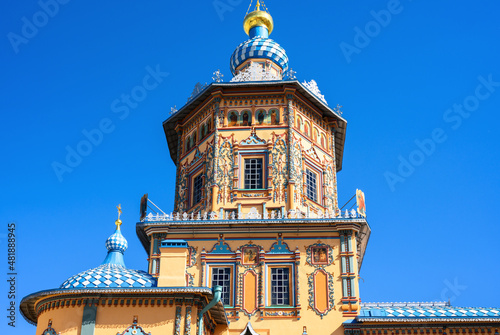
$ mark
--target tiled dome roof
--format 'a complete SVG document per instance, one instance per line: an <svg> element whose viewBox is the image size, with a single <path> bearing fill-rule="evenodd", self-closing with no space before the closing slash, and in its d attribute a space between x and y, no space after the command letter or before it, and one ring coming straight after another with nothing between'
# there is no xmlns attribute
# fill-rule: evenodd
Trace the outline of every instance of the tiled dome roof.
<svg viewBox="0 0 500 335"><path fill-rule="evenodd" d="M126 239L124 238L119 229L117 229L114 234L113 234L107 239L106 243L106 247L108 251L118 251L122 253L122 254L126 251L128 247L128 243Z"/></svg>
<svg viewBox="0 0 500 335"><path fill-rule="evenodd" d="M71 277L60 286L61 289L90 288L121 288L132 287L137 288L152 287L156 287L156 279L144 271L127 269L124 266L112 264L103 264L97 267L80 273Z"/></svg>
<svg viewBox="0 0 500 335"><path fill-rule="evenodd" d="M82 272L71 277L64 282L59 289L97 288L141 288L156 287L157 283L156 279L144 271L127 269L124 262L123 256L128 246L128 242L121 233L120 226L122 222L118 219L116 222L117 227L115 231L106 241L106 246L108 253L105 259L101 265L95 268Z"/></svg>
<svg viewBox="0 0 500 335"><path fill-rule="evenodd" d="M260 36L256 36L239 45L233 53L230 60L230 65L231 71L235 76L237 67L248 59L257 58L263 58L271 60L280 66L285 73L288 69L289 61L285 51L281 46L272 39Z"/></svg>

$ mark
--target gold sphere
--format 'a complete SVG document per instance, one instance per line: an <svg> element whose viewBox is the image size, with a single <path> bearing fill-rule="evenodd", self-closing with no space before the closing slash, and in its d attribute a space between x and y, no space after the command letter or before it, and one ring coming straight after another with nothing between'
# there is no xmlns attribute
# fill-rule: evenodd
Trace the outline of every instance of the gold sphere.
<svg viewBox="0 0 500 335"><path fill-rule="evenodd" d="M122 221L119 219L118 218L115 222L115 224L118 230L119 229L120 229L121 224L122 226Z"/></svg>
<svg viewBox="0 0 500 335"><path fill-rule="evenodd" d="M267 27L269 35L273 30L274 25L272 17L268 12L257 10L246 15L243 25L244 30L248 36L251 29L258 26L263 26Z"/></svg>

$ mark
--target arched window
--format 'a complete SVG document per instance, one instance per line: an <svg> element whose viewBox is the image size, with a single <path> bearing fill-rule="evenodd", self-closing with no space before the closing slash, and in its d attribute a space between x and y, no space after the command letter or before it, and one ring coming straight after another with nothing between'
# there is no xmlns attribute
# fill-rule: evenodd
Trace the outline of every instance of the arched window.
<svg viewBox="0 0 500 335"><path fill-rule="evenodd" d="M238 120L237 116L235 112L231 112L229 116L229 126L236 126L237 124L237 118Z"/></svg>
<svg viewBox="0 0 500 335"><path fill-rule="evenodd" d="M325 148L326 148L325 143L326 145L326 139L324 134L322 134L321 137L321 146Z"/></svg>
<svg viewBox="0 0 500 335"><path fill-rule="evenodd" d="M192 147L192 141L191 136L188 136L186 140L186 152L190 150Z"/></svg>
<svg viewBox="0 0 500 335"><path fill-rule="evenodd" d="M301 117L297 117L297 128L299 131L303 131L303 124L302 119Z"/></svg>
<svg viewBox="0 0 500 335"><path fill-rule="evenodd" d="M195 146L197 142L197 138L196 134L198 133L194 132L192 138L192 147L193 147Z"/></svg>
<svg viewBox="0 0 500 335"><path fill-rule="evenodd" d="M245 126L251 126L251 117L249 112L244 112L242 118L242 124L240 125Z"/></svg>
<svg viewBox="0 0 500 335"><path fill-rule="evenodd" d="M315 127L313 133L313 139L316 143L318 140L318 131Z"/></svg>
<svg viewBox="0 0 500 335"><path fill-rule="evenodd" d="M279 114L274 110L272 111L271 112L271 123L272 125L276 125L279 124Z"/></svg>
<svg viewBox="0 0 500 335"><path fill-rule="evenodd" d="M203 124L205 125L202 125L201 132L201 138L204 138L206 136L207 132L207 124Z"/></svg>
<svg viewBox="0 0 500 335"><path fill-rule="evenodd" d="M257 120L259 125L260 125L264 124L265 116L263 111L259 111L261 112L258 112Z"/></svg>
<svg viewBox="0 0 500 335"><path fill-rule="evenodd" d="M304 124L304 132L308 137L309 135L309 126L307 122Z"/></svg>

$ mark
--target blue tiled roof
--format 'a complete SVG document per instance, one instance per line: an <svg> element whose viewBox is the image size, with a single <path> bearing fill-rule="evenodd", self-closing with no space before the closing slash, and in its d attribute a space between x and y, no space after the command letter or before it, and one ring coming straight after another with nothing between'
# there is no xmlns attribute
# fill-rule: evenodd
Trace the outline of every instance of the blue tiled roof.
<svg viewBox="0 0 500 335"><path fill-rule="evenodd" d="M285 51L280 45L271 39L260 36L256 36L240 44L233 53L230 60L230 66L232 74L235 75L236 68L245 61L252 58L263 58L271 60L278 64L285 73L288 69L288 65L289 61Z"/></svg>
<svg viewBox="0 0 500 335"><path fill-rule="evenodd" d="M497 318L500 320L500 308L475 308L467 307L467 308L438 305L419 305L399 306L395 305L383 307L377 306L362 306L360 313L357 318L358 321L375 321L380 320L386 321L391 320L396 321L400 320L431 319L473 319L488 318L486 319Z"/></svg>
<svg viewBox="0 0 500 335"><path fill-rule="evenodd" d="M106 243L106 247L108 251L118 251L122 253L122 254L126 251L128 247L128 243L126 239L124 238L119 229L117 229L114 234L113 234L107 239Z"/></svg>
<svg viewBox="0 0 500 335"><path fill-rule="evenodd" d="M128 269L121 265L103 264L97 267L80 273L71 277L60 286L61 289L90 288L125 288L132 287L137 288L156 287L156 280L149 274L143 271Z"/></svg>
<svg viewBox="0 0 500 335"><path fill-rule="evenodd" d="M146 272L138 270L127 269L124 262L123 255L128 246L128 242L121 233L120 228L117 228L115 232L107 239L106 246L108 253L105 259L101 265L95 268L84 271L73 276L66 280L60 287L60 289L97 288L143 288L156 287L157 283L156 279Z"/></svg>

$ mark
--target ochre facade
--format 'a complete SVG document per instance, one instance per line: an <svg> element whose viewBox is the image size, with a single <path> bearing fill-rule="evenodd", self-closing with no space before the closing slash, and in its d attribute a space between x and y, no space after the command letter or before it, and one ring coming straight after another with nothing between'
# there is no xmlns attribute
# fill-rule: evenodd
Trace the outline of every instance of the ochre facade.
<svg viewBox="0 0 500 335"><path fill-rule="evenodd" d="M148 255L147 272L125 268L124 257L128 244L120 229L120 205L115 232L106 240L107 256L101 265L72 276L56 289L31 294L21 301L21 312L27 321L37 325L36 335L166 335L388 335L421 335L476 334L499 335L500 308L455 308L446 303L361 303L359 288L360 271L371 230L366 219L364 195L360 190L353 191L358 208L340 211L337 190L337 173L341 170L347 123L338 107L330 107L314 81L300 83L289 68L287 52L269 37L274 27L272 17L258 0L256 8L246 16L243 27L250 38L238 46L231 57L230 66L234 78L228 83L221 82L219 70L214 75L214 82L206 87L198 85L186 104L162 123L171 157L176 166L175 180L164 188L176 192L172 212L166 213L144 196L141 202L141 218L136 227L137 234Z"/></svg>
<svg viewBox="0 0 500 335"><path fill-rule="evenodd" d="M261 213L275 211L287 212L291 210L316 213L325 212L336 213L338 209L336 173L337 173L335 134L337 128L346 124L345 120L335 115L328 116L312 104L292 86L277 85L262 93L262 87L244 88L222 87L197 106L195 110L176 124L177 140L177 178L175 212L200 213L215 211L219 216L221 209L230 214L236 211L246 215L253 206ZM245 188L245 160L249 158L261 158L263 165L263 174L262 188ZM307 197L306 178L303 172L307 169L317 177L316 198ZM201 197L196 197L194 186L196 177L202 175L203 188Z"/></svg>

